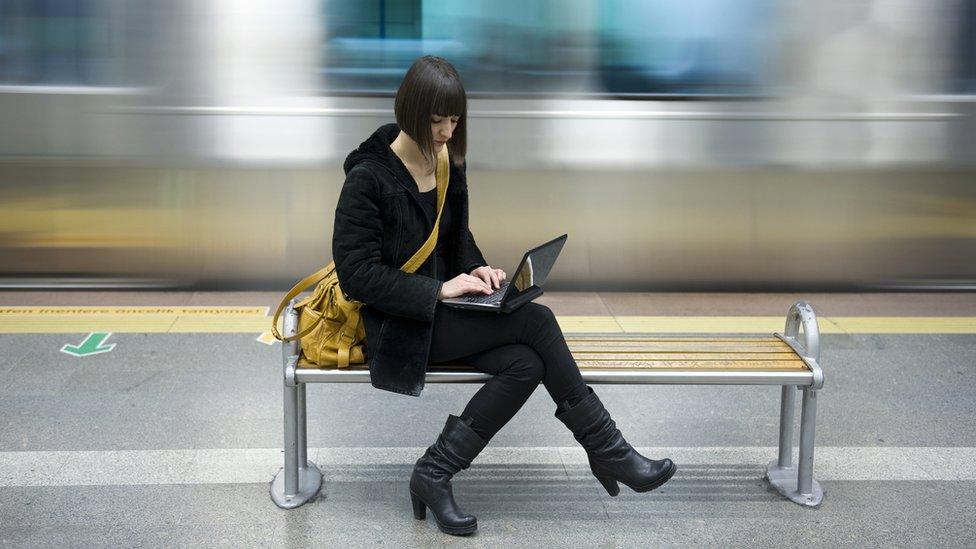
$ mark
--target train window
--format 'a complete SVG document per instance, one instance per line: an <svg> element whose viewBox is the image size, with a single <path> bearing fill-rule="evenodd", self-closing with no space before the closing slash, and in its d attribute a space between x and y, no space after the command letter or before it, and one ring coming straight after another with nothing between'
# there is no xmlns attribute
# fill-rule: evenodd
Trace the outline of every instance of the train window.
<svg viewBox="0 0 976 549"><path fill-rule="evenodd" d="M659 97L669 95L756 94L766 82L762 67L769 65L763 53L770 51L772 0L552 0L375 0L371 2L326 1L323 5L325 32L321 76L325 94L392 94L410 63L423 54L440 55L450 60L463 75L467 89L473 96L576 95Z"/></svg>
<svg viewBox="0 0 976 549"><path fill-rule="evenodd" d="M349 2L345 0L332 0L325 2L324 17L326 24L325 64L322 70L327 91L378 92L388 92L396 89L403 74L414 58L423 55L422 22L422 0L375 0L371 2Z"/></svg>
<svg viewBox="0 0 976 549"><path fill-rule="evenodd" d="M599 2L598 51L600 81L607 92L617 95L713 95L755 94L767 80L762 68L770 65L767 52L775 51L769 43L772 37L771 30L777 26L772 17L772 3L753 0L698 0L679 2L668 0L612 0Z"/></svg>
<svg viewBox="0 0 976 549"><path fill-rule="evenodd" d="M119 59L124 51L123 40L128 29L122 18L128 16L129 20L138 2L130 3L106 0L5 0L0 3L0 83L22 85L71 85L94 86L121 84L125 68Z"/></svg>
<svg viewBox="0 0 976 549"><path fill-rule="evenodd" d="M976 0L966 0L961 7L961 15L958 19L960 29L957 52L956 75L955 91L961 93L972 94L976 93Z"/></svg>

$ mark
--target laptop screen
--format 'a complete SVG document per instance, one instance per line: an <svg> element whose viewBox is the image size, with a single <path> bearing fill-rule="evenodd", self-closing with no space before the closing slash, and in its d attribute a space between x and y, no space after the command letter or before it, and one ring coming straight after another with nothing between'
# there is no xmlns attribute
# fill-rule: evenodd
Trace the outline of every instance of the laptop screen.
<svg viewBox="0 0 976 549"><path fill-rule="evenodd" d="M567 237L565 234L527 252L511 280L505 299L510 299L534 286L541 286L545 283L564 244Z"/></svg>

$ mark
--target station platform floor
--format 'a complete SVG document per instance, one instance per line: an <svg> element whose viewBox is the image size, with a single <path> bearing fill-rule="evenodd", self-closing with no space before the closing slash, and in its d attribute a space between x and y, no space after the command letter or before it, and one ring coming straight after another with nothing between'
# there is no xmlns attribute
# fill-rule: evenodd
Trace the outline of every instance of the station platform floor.
<svg viewBox="0 0 976 549"><path fill-rule="evenodd" d="M594 385L627 440L651 458L672 457L680 468L674 478L658 490L640 495L623 486L619 497L610 498L588 470L585 453L556 418L547 392L540 388L453 485L458 504L478 517L479 532L464 538L440 533L429 514L425 523L412 519L407 483L414 462L439 433L448 414L460 413L477 384L428 384L420 398L380 391L367 384L316 384L307 386L309 456L324 472L323 490L319 498L294 510L280 510L269 498L268 483L282 464L281 345L267 334L281 292L0 291L0 547L360 547L561 547L976 546L976 330L976 293L626 293L548 292L537 300L553 309L565 333L741 334L782 332L787 309L796 299L810 302L819 317L825 385L819 397L814 475L826 492L820 508L800 507L767 488L762 481L766 463L776 456L780 388L747 386Z"/></svg>

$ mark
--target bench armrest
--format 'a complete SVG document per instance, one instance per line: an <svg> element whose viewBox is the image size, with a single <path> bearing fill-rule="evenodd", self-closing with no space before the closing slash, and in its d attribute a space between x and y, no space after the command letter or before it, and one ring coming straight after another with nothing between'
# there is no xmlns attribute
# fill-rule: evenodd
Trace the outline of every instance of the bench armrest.
<svg viewBox="0 0 976 549"><path fill-rule="evenodd" d="M784 332L785 336L797 341L800 323L803 327L803 356L813 359L819 362L820 358L819 327L814 310L809 304L803 301L798 301L793 304L788 312Z"/></svg>
<svg viewBox="0 0 976 549"><path fill-rule="evenodd" d="M299 340L296 339L288 342L282 341L282 349L284 384L286 388L292 387L296 387L296 370L301 349ZM298 312L293 308L298 298L293 298L288 304L282 316L282 336L286 338L294 335L298 333Z"/></svg>
<svg viewBox="0 0 976 549"><path fill-rule="evenodd" d="M282 337L288 337L293 336L298 333L298 312L293 308L298 298L293 298L288 304L282 314ZM300 354L300 343L297 339L287 342L282 342L283 354L285 358L291 356Z"/></svg>
<svg viewBox="0 0 976 549"><path fill-rule="evenodd" d="M789 309L786 320L784 333L775 335L791 346L804 361L813 373L814 377L811 387L815 389L823 388L823 374L820 364L820 333L816 315L812 307L806 301L797 301ZM802 343L799 339L799 329L802 323L803 334Z"/></svg>

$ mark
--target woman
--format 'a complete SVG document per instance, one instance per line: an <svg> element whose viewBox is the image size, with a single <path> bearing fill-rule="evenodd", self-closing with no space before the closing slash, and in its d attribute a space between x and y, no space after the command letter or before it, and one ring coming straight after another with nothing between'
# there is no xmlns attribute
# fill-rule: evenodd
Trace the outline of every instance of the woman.
<svg viewBox="0 0 976 549"><path fill-rule="evenodd" d="M669 459L653 461L637 453L625 440L593 390L585 384L552 312L545 306L531 302L508 314L499 315L442 306L438 300L470 293L489 294L505 280L506 273L487 264L468 227L468 200L466 180L466 96L457 72L446 60L428 55L417 60L407 72L395 98L396 124L383 125L345 159L346 178L336 209L332 252L341 286L348 297L361 302L372 385L379 388L418 397L423 388L427 363L462 363L494 375L477 391L459 416L450 415L440 436L416 463L409 485L415 518L423 520L429 507L442 531L452 534L469 534L477 529L476 517L462 511L453 499L450 479L472 461L499 429L512 418L541 381L557 406L554 416L565 424L588 453L591 470L612 497L619 493L618 480L638 492L649 491L666 482L677 469ZM415 274L398 270L421 246L433 229L436 212L436 156L446 145L451 159L450 182L440 224L436 248Z"/></svg>

